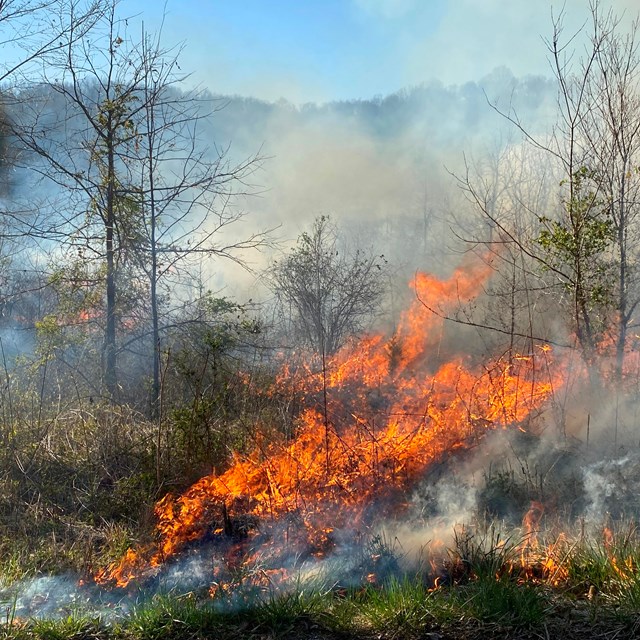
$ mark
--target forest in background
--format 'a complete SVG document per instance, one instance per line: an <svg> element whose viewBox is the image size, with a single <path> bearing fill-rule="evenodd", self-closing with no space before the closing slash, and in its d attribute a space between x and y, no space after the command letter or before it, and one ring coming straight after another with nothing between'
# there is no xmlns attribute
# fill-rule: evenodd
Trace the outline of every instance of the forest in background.
<svg viewBox="0 0 640 640"><path fill-rule="evenodd" d="M2 72L0 276L0 532L7 576L71 570L90 577L137 545L157 543L157 501L182 492L204 476L224 474L240 461L295 443L312 410L324 435L327 473L330 437L346 440L345 416L335 410L346 354L362 352L382 358L391 373L408 366L407 307L416 302L445 327L423 341L438 348L425 371L434 377L447 360L479 371L471 394L531 361L535 385L550 372L548 347L564 365L562 381L548 391L549 404L525 424L541 441L535 473L522 463L522 478L501 469L487 474L478 508L493 516L523 519L533 500L549 499L550 509L571 517L594 508L587 479L567 481L539 452L551 443L570 458L572 472L580 476L579 450L592 461L635 452L638 445L638 392L640 377L637 346L640 106L637 31L621 32L616 17L598 2L591 3L587 26L576 40L563 33L561 15L551 26L547 45L555 78L514 78L505 67L478 82L452 88L433 83L370 100L300 105L215 94L215 88L188 90L176 49L166 49L158 34L129 34L120 3L63 1L7 2L0 9L7 44L23 39L23 55ZM489 419L467 406L466 427L521 423L521 412L502 398L502 415ZM421 298L419 270L455 284L453 294ZM365 403L372 425L389 406L382 383L366 392ZM369 349L366 336L391 335L381 355ZM628 496L609 508L627 516L636 508ZM466 278L481 275L480 293L467 293ZM467 390L460 384L449 404L465 403ZM297 384L304 376L318 384L310 390ZM224 533L234 531L224 512ZM520 403L534 404L534 391Z"/></svg>

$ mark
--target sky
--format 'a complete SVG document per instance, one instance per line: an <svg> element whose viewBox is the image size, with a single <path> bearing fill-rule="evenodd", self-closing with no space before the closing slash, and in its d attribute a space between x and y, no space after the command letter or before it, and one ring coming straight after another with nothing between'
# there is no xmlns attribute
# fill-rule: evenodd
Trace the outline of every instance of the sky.
<svg viewBox="0 0 640 640"><path fill-rule="evenodd" d="M479 80L498 66L507 66L517 76L550 73L544 40L551 32L552 17L565 7L567 34L588 20L589 0L569 0L553 5L545 0L168 0L166 4L141 0L121 0L120 13L144 20L146 29L157 31L163 23L163 42L168 46L183 43L182 68L192 74L191 82L208 87L216 93L251 96L273 101L283 98L296 104L348 99L366 99L437 79L447 85ZM601 3L630 22L640 8L636 0L615 0Z"/></svg>

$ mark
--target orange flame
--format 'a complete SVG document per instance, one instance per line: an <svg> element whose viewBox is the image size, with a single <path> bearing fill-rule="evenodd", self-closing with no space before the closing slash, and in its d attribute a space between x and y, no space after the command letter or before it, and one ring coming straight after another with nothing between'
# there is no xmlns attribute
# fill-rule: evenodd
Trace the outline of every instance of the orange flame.
<svg viewBox="0 0 640 640"><path fill-rule="evenodd" d="M295 440L258 447L247 458L236 457L226 473L203 477L178 498L167 495L156 504L157 542L151 549L129 550L121 560L96 575L97 582L126 586L132 579L182 550L187 543L214 534L213 517L243 514L276 521L291 513L297 517L308 540L320 555L331 543L332 529L360 522L369 503L395 495L394 504L387 508L398 511L403 507L402 493L415 484L432 463L455 451L472 446L488 431L522 422L541 407L558 381L549 379L551 355L545 347L542 371L537 371L537 354L501 359L476 367L464 356L439 365L438 348L445 322L429 309L449 312L478 293L492 273L486 264L472 270L458 269L448 281L419 273L413 285L417 297L401 319L398 330L390 339L375 334L343 349L328 362L324 372L307 367L297 374L286 368L278 383L293 385L310 406L301 413Z"/></svg>

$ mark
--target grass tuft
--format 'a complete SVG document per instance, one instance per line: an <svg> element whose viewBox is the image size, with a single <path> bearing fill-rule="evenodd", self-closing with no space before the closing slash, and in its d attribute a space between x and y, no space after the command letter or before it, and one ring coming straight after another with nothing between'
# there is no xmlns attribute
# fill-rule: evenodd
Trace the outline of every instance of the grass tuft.
<svg viewBox="0 0 640 640"><path fill-rule="evenodd" d="M405 579L401 580L393 579L383 588L369 588L364 595L361 602L353 605L360 608L359 614L365 624L377 633L388 632L403 635L410 635L423 630L432 619L428 605L431 599L431 595L422 583L417 580Z"/></svg>
<svg viewBox="0 0 640 640"><path fill-rule="evenodd" d="M31 639L44 640L83 640L100 638L106 636L104 625L99 618L74 614L70 614L62 618L54 619L34 619L24 625L14 625L7 629L7 637L13 640Z"/></svg>
<svg viewBox="0 0 640 640"><path fill-rule="evenodd" d="M470 583L464 587L456 588L453 593L459 604L460 612L466 612L482 622L491 622L514 627L526 627L539 626L544 622L549 603L544 593L538 585L526 583L518 583L506 576L496 578L483 577Z"/></svg>
<svg viewBox="0 0 640 640"><path fill-rule="evenodd" d="M221 627L220 617L207 602L201 603L191 596L179 597L168 595L163 595L156 597L140 606L135 608L129 619L123 623L122 628L126 630L126 635L137 640L161 640L189 638L200 635L214 637Z"/></svg>

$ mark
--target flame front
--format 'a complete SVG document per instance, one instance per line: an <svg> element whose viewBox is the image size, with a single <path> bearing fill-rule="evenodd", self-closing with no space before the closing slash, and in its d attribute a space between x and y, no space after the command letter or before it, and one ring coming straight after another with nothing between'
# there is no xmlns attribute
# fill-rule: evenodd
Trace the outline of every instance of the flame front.
<svg viewBox="0 0 640 640"><path fill-rule="evenodd" d="M157 566L184 548L185 544L212 534L213 513L225 516L249 515L264 521L279 521L294 514L309 544L319 552L326 548L334 529L360 522L368 506L375 502L382 513L402 511L404 497L434 462L457 450L475 445L486 432L514 424L521 426L544 402L559 381L550 379L550 354L547 346L538 354L502 358L476 365L465 355L444 362L438 353L444 330L443 317L478 293L492 272L486 265L472 269L458 269L448 281L419 273L413 285L417 294L391 339L375 334L344 348L317 370L310 364L296 370L284 369L275 386L292 385L309 406L301 413L295 439L254 449L246 458L237 457L225 474L205 476L177 498L168 495L156 504L157 542L152 548L128 551L121 561L99 572L96 581L124 586L149 567Z"/></svg>

